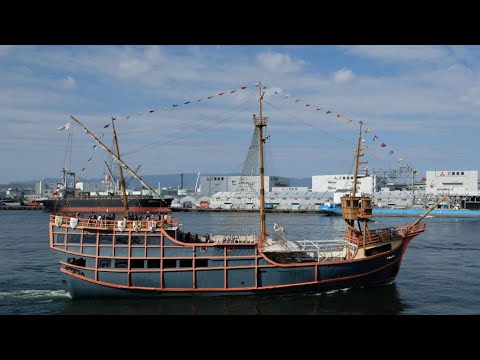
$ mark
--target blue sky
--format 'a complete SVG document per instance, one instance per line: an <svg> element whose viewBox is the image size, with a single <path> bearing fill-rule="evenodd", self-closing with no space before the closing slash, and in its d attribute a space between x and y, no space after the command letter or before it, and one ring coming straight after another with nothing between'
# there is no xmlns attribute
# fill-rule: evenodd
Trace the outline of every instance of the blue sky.
<svg viewBox="0 0 480 360"><path fill-rule="evenodd" d="M67 131L56 131L74 116L111 146L111 127L103 128L114 115L123 159L133 168L141 164L141 175L187 173L228 173L241 171L253 129L252 114L259 112L255 85L259 79L266 87L264 114L269 118L268 141L276 175L288 177L304 177L351 172L353 151L360 119L371 132L364 134L368 148L365 152L369 170L410 165L422 174L427 170L479 170L479 166L480 52L480 46L411 46L403 45L331 46L220 46L0 46L0 125L0 183L56 177L64 166L76 172L79 178L96 178L102 176L105 153L73 122ZM66 154L67 138L72 132L72 154ZM380 139L372 141L374 134Z"/></svg>

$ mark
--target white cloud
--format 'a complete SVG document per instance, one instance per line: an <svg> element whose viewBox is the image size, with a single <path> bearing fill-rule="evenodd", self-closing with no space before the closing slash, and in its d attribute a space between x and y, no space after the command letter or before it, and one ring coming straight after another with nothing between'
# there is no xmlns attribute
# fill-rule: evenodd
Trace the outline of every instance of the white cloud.
<svg viewBox="0 0 480 360"><path fill-rule="evenodd" d="M354 45L350 46L341 46L346 52L355 55L368 58L398 62L423 61L437 61L445 58L449 55L449 51L445 47L439 46L407 45Z"/></svg>
<svg viewBox="0 0 480 360"><path fill-rule="evenodd" d="M301 70L304 64L304 60L296 60L291 57L287 54L277 53L268 51L257 55L257 60L260 65L267 70L273 72L287 73L290 72L297 72Z"/></svg>
<svg viewBox="0 0 480 360"><path fill-rule="evenodd" d="M355 78L355 76L351 70L346 68L343 68L333 73L333 81L336 83L347 83L351 81Z"/></svg>
<svg viewBox="0 0 480 360"><path fill-rule="evenodd" d="M68 89L68 90L76 88L76 81L71 75L67 76L58 80L57 82L61 88L62 87L64 89Z"/></svg>

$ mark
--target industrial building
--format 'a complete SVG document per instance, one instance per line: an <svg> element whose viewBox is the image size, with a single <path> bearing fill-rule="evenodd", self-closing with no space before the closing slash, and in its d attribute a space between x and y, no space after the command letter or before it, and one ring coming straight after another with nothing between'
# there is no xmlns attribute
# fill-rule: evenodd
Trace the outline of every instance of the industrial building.
<svg viewBox="0 0 480 360"><path fill-rule="evenodd" d="M244 191L248 192L253 191L258 191L260 187L259 184L259 176L237 176L215 175L211 175L207 176L200 176L199 194L202 195L211 196L218 192L229 192ZM290 179L285 177L273 176L264 176L264 183L265 191L272 191L272 187L286 187L290 186Z"/></svg>

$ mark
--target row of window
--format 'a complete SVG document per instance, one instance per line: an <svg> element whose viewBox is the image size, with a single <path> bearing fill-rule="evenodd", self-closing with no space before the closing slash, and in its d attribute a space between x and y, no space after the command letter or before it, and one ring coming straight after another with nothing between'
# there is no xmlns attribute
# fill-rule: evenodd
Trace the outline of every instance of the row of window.
<svg viewBox="0 0 480 360"><path fill-rule="evenodd" d="M99 235L99 244L104 245L108 245L112 244L113 239L113 235ZM83 236L83 244L96 244L96 234L89 234L85 233ZM128 235L115 235L115 245L128 245ZM80 244L81 240L81 234L68 234L68 244ZM131 238L131 245L145 245L145 237L132 235ZM160 245L160 236L147 236L147 245ZM60 234L55 233L54 236L54 242L57 244L65 244L65 234L62 233Z"/></svg>
<svg viewBox="0 0 480 360"><path fill-rule="evenodd" d="M128 259L121 259L99 258L98 261L98 268L107 268L128 269ZM160 268L161 263L161 259L130 259L130 269L155 268ZM163 268L193 268L193 259L163 259ZM86 266L86 258L68 258L66 263L84 267ZM195 259L196 267L208 267L208 259Z"/></svg>

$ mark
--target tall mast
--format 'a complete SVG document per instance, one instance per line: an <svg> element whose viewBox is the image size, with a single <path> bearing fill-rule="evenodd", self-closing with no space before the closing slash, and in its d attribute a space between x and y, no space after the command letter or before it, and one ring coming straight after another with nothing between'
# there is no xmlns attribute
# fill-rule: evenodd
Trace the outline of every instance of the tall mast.
<svg viewBox="0 0 480 360"><path fill-rule="evenodd" d="M88 135L95 140L95 142L112 156L115 162L119 164L124 168L143 185L149 189L155 195L161 198L157 191L149 185L134 171L126 164L113 152L104 144L92 133L79 121L71 115L71 119L75 121L80 127L84 129L87 134Z"/></svg>
<svg viewBox="0 0 480 360"><path fill-rule="evenodd" d="M362 128L363 123L360 119L359 124L360 124L359 129L358 140L356 149L355 166L354 181L353 188L353 192L351 196L355 197L356 196L357 188L358 168L360 164L365 164L368 162L361 162L359 161L360 157L364 155L364 154L359 153L363 150L367 148L361 146Z"/></svg>
<svg viewBox="0 0 480 360"><path fill-rule="evenodd" d="M266 230L265 212L264 185L264 159L263 146L266 140L263 137L263 129L267 124L267 117L263 117L262 110L262 102L264 94L262 91L261 83L259 80L258 84L259 94L259 118L254 117L254 122L256 127L259 131L259 145L260 159L259 157L260 165L260 202L259 206L260 214L260 239L261 243L264 243L267 235Z"/></svg>
<svg viewBox="0 0 480 360"><path fill-rule="evenodd" d="M122 195L125 214L125 218L128 219L128 201L126 193L126 188L125 181L124 179L122 166L118 162L118 166L120 181L122 191ZM116 154L119 160L120 159L120 155L118 143L117 136L114 123L115 118L113 116L112 118L112 125L113 135L116 153Z"/></svg>

